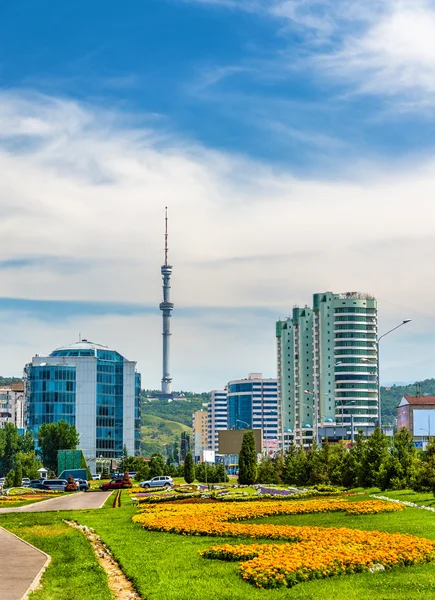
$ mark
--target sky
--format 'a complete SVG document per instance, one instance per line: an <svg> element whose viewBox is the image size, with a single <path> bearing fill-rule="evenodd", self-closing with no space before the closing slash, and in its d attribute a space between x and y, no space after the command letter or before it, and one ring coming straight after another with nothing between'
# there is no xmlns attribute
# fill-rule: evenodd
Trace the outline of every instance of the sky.
<svg viewBox="0 0 435 600"><path fill-rule="evenodd" d="M0 375L19 376L34 354L44 354L82 337L112 347L137 363L145 389L161 386L161 274L165 205L169 212L169 260L173 266L172 371L174 390L207 391L254 372L276 377L275 320L288 317L294 305L311 305L313 292L367 291L378 299L380 335L406 318L413 321L381 341L381 382L413 381L435 376L435 286L432 270L435 236L435 0L128 0L77 0L72 3L50 0L0 3L0 281Z"/></svg>

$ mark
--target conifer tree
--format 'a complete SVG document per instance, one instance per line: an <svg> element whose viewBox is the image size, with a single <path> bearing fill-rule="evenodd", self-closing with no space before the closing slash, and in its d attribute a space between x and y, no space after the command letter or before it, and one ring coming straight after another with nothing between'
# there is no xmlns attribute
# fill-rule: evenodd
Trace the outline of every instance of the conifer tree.
<svg viewBox="0 0 435 600"><path fill-rule="evenodd" d="M187 484L193 483L195 479L195 467L193 459L191 452L187 452L184 463L184 478Z"/></svg>
<svg viewBox="0 0 435 600"><path fill-rule="evenodd" d="M253 431L248 431L244 433L241 449L239 456L239 466L238 483L243 484L250 485L255 483L257 478L257 457L255 445L255 440Z"/></svg>

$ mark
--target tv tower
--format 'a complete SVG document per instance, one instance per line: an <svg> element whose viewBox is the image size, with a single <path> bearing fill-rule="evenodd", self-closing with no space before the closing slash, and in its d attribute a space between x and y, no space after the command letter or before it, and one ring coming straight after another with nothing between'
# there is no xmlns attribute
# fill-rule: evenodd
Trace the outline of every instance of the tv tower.
<svg viewBox="0 0 435 600"><path fill-rule="evenodd" d="M171 313L175 305L170 302L170 288L171 290L170 280L172 272L172 266L168 264L168 220L167 207L165 207L165 263L161 268L161 272L163 280L163 302L160 303L159 307L162 312L163 322L163 364L162 391L162 395L171 396L171 385L172 379L170 375L169 365L170 359L170 323Z"/></svg>

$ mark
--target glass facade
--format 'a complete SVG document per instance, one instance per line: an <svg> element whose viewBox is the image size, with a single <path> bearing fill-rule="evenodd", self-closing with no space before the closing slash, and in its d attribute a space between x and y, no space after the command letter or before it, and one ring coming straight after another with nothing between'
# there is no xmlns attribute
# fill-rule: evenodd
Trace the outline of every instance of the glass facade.
<svg viewBox="0 0 435 600"><path fill-rule="evenodd" d="M121 457L123 448L123 359L117 352L97 350L97 364L96 425L96 451L99 456L108 457Z"/></svg>
<svg viewBox="0 0 435 600"><path fill-rule="evenodd" d="M139 400L141 381L140 374L134 371L135 363L126 360L122 355L105 347L84 340L68 347L60 348L46 357L36 357L25 368L26 377L27 425L37 438L38 428L44 423L58 422L62 420L75 425L82 436L83 450L87 457L118 458L122 456L123 446L127 445L128 453L138 455L140 451L140 407ZM128 423L128 428L124 432L124 422ZM61 362L65 364L52 364Z"/></svg>
<svg viewBox="0 0 435 600"><path fill-rule="evenodd" d="M76 368L68 366L51 366L45 365L32 367L26 369L28 385L28 390L31 400L28 404L27 412L28 426L36 436L38 428L44 423L57 422L62 419L70 424L75 424L76 410Z"/></svg>

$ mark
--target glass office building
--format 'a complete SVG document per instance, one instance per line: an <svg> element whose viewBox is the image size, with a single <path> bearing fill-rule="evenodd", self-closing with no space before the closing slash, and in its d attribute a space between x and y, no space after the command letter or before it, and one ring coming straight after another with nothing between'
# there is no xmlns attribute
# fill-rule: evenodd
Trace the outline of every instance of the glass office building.
<svg viewBox="0 0 435 600"><path fill-rule="evenodd" d="M263 379L262 373L250 373L248 378L229 382L227 388L228 429L262 429L265 445L272 449L277 448L278 426L278 410L277 379Z"/></svg>
<svg viewBox="0 0 435 600"><path fill-rule="evenodd" d="M75 425L80 437L79 446L88 462L100 457L109 458L120 458L125 445L130 455L140 455L140 409L139 398L141 383L140 374L136 372L136 362L129 361L119 353L104 346L83 340L55 350L48 356L35 356L25 369L26 387L27 427L31 429L36 437L39 427L44 423L58 422L62 420Z"/></svg>

